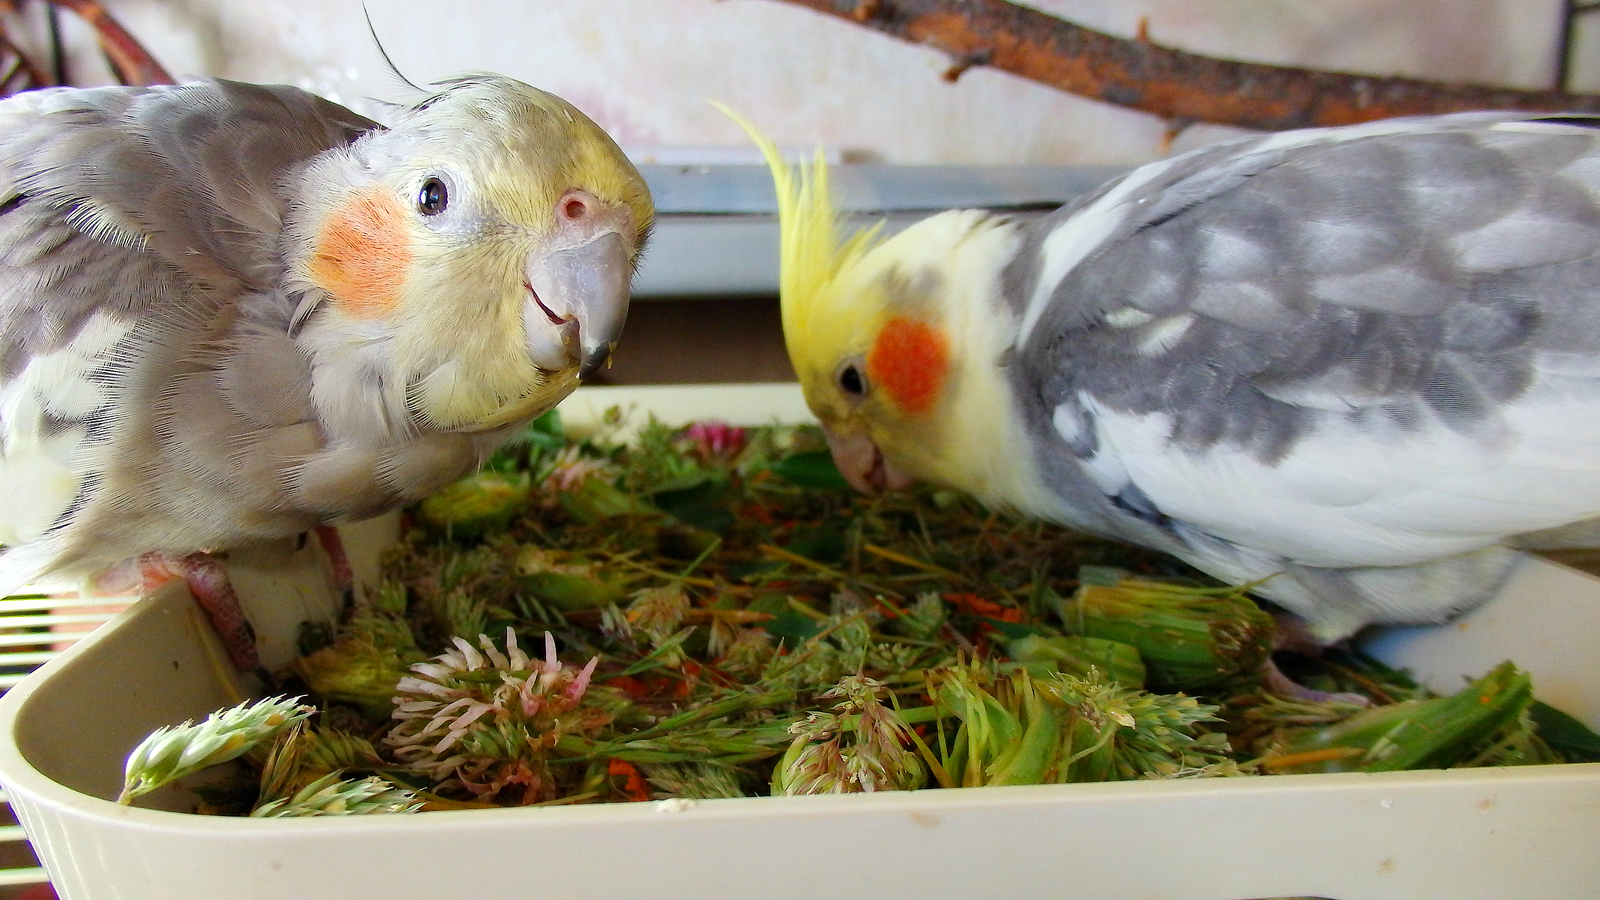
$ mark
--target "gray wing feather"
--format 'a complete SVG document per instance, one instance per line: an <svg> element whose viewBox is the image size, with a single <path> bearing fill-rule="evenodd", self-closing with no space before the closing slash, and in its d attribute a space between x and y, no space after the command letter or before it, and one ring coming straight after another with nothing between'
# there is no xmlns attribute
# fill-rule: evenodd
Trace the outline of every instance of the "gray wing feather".
<svg viewBox="0 0 1600 900"><path fill-rule="evenodd" d="M344 145L374 124L340 107L295 89L210 81L178 86L37 91L0 102L0 242L1 291L0 296L0 374L15 367L20 356L45 352L70 339L82 318L98 308L134 315L145 312L177 293L267 288L275 281L277 240L284 204L276 185L294 166L332 146Z"/></svg>
<svg viewBox="0 0 1600 900"><path fill-rule="evenodd" d="M309 419L309 370L285 333L293 303L278 290L285 181L313 157L373 129L373 122L297 89L207 81L175 86L36 91L0 102L0 391L31 392L46 421L0 421L5 436L76 433L79 491L42 540L0 556L0 587L48 568L104 564L145 549L162 549L171 531L220 534L232 526L247 536L283 533L315 521L303 511L281 512L281 468L321 443ZM95 383L93 407L58 411L60 380L17 378L38 357L71 349L90 321L121 323L119 344L98 350L80 376Z"/></svg>
<svg viewBox="0 0 1600 900"><path fill-rule="evenodd" d="M1202 152L1175 165L1128 200L1129 214L1090 256L1057 284L1038 326L1019 350L1020 370L1043 380L1032 388L1050 408L1084 390L1112 408L1138 413L1167 410L1176 416L1175 441L1198 451L1226 440L1271 460L1288 451L1304 424L1300 409L1364 407L1394 418L1417 414L1417 403L1465 428L1527 387L1542 349L1600 354L1600 308L1589 299L1600 280L1600 156L1593 128L1551 123L1531 132L1490 130L1515 117L1476 115L1435 120L1430 129L1333 142L1273 147L1269 139ZM1036 249L1074 209L1039 227L1031 238ZM1130 328L1108 323L1130 309L1152 319Z"/></svg>

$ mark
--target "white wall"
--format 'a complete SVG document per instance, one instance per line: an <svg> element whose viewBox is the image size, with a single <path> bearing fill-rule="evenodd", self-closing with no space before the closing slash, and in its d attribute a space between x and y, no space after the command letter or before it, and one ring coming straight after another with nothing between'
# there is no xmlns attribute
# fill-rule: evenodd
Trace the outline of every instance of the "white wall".
<svg viewBox="0 0 1600 900"><path fill-rule="evenodd" d="M992 71L974 70L952 85L941 81L945 57L806 10L768 0L367 0L376 31L402 72L419 83L470 70L496 70L555 91L585 110L638 156L657 155L658 148L703 145L745 146L741 133L701 101L717 97L750 116L781 143L806 146L821 142L855 158L901 163L1135 163L1156 156L1164 128L1157 119L1080 99ZM1084 24L1126 35L1147 15L1154 40L1198 51L1282 63L1538 87L1550 79L1559 0L1040 0L1032 5ZM291 83L317 91L381 119L383 108L372 99L405 100L408 92L386 75L356 0L107 0L104 4L174 72ZM1214 139L1220 130L1196 127L1179 139L1179 148Z"/></svg>

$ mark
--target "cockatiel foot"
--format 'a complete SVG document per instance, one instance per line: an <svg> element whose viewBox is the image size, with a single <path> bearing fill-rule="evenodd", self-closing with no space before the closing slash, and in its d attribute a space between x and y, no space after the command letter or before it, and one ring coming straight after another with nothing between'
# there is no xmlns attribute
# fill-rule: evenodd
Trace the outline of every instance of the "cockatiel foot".
<svg viewBox="0 0 1600 900"><path fill-rule="evenodd" d="M1353 704L1365 707L1372 705L1372 701L1363 695L1345 692L1329 692L1317 690L1298 683L1284 673L1270 656L1262 668L1262 683L1268 692L1293 699L1320 703L1337 702ZM1275 626L1272 643L1273 652L1283 651L1306 656L1317 656L1330 645L1317 639L1306 621L1300 617L1286 612L1278 612L1273 615Z"/></svg>
<svg viewBox="0 0 1600 900"><path fill-rule="evenodd" d="M1372 706L1372 701L1363 695L1346 692L1329 692L1310 688L1295 681L1283 672L1273 660L1269 659L1262 667L1262 683L1265 689L1273 694L1293 699L1321 703L1335 702L1367 707Z"/></svg>
<svg viewBox="0 0 1600 900"><path fill-rule="evenodd" d="M146 593L174 578L182 578L205 613L225 646L235 667L242 672L259 673L262 669L253 628L247 619L222 561L209 553L200 552L181 557L174 557L159 553L145 553L138 559Z"/></svg>

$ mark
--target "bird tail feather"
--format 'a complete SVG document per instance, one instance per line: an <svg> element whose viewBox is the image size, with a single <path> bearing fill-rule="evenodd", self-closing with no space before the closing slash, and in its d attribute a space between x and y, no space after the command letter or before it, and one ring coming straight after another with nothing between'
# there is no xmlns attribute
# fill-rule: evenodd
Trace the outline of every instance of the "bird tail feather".
<svg viewBox="0 0 1600 900"><path fill-rule="evenodd" d="M38 544L27 544L0 551L0 597L12 596L48 574L53 568L54 554L49 547Z"/></svg>

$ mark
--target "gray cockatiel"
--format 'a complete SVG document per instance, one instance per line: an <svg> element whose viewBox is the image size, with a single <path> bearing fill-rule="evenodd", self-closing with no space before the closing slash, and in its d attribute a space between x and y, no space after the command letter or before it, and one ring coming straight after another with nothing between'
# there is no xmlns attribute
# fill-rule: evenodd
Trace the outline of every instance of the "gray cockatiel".
<svg viewBox="0 0 1600 900"><path fill-rule="evenodd" d="M783 231L782 315L790 356L845 476L867 491L925 478L971 492L983 501L1171 553L1228 582L1268 579L1257 591L1303 617L1321 640L1336 640L1371 622L1436 621L1495 592L1517 554L1503 543L1600 516L1600 119L1586 117L1466 114L1275 134L1207 148L1137 169L1050 216L1027 223L972 210L941 213L881 242L867 234L841 242L819 168L794 174L768 152L778 183Z"/></svg>
<svg viewBox="0 0 1600 900"><path fill-rule="evenodd" d="M298 534L323 523L367 517L415 500L473 469L519 426L552 407L608 356L625 318L630 279L653 215L647 188L635 169L599 127L559 98L500 76L474 75L445 83L386 128L297 89L212 81L161 87L39 90L0 102L0 490L0 593L47 573L90 573L139 554L158 553L204 595L216 586L214 566L192 553ZM247 625L225 621L232 592L221 582L222 597L203 596L241 665L251 663Z"/></svg>

